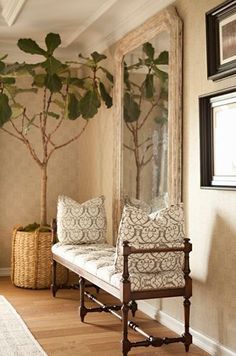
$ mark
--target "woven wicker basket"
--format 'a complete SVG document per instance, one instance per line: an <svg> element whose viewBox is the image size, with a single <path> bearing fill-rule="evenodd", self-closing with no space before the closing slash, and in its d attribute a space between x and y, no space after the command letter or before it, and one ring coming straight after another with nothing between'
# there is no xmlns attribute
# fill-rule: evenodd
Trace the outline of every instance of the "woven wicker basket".
<svg viewBox="0 0 236 356"><path fill-rule="evenodd" d="M51 248L51 232L40 232L37 230L34 232L28 232L20 231L16 228L13 232L12 249L12 270L11 277L13 284L19 287L35 289L40 289L49 288L51 284L51 263L52 259ZM67 269L60 265L58 265L57 272L57 284L63 284L67 282L68 274Z"/></svg>

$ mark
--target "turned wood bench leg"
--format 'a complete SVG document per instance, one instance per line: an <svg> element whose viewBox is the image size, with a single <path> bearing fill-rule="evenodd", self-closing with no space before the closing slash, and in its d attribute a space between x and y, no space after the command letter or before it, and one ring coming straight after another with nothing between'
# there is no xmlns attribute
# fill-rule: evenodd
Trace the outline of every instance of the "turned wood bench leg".
<svg viewBox="0 0 236 356"><path fill-rule="evenodd" d="M128 356L127 355L131 348L130 343L128 339L128 313L130 308L129 307L128 303L123 303L121 310L122 310L122 339L121 343L122 349L122 353L124 356Z"/></svg>
<svg viewBox="0 0 236 356"><path fill-rule="evenodd" d="M192 336L189 331L189 327L190 311L190 307L191 303L189 299L185 297L183 304L184 304L184 312L185 326L185 330L184 337L185 335L185 340L184 345L185 343L185 349L187 353L189 350L189 348L192 342Z"/></svg>
<svg viewBox="0 0 236 356"><path fill-rule="evenodd" d="M84 297L85 287L85 279L81 277L80 278L79 282L80 288L80 306L79 310L80 316L81 321L84 322L84 319L87 313L87 310L85 306L84 298L85 296Z"/></svg>
<svg viewBox="0 0 236 356"><path fill-rule="evenodd" d="M135 317L136 312L138 309L138 307L136 301L132 300L129 304L130 309L133 317Z"/></svg>
<svg viewBox="0 0 236 356"><path fill-rule="evenodd" d="M54 298L56 295L57 290L58 292L58 286L56 284L56 272L57 262L54 260L52 260L51 267L52 279L51 290Z"/></svg>

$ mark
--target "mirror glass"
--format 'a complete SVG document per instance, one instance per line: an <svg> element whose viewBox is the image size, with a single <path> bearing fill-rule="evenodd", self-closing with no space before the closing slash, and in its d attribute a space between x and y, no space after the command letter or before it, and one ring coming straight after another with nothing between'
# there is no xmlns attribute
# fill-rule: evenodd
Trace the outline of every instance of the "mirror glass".
<svg viewBox="0 0 236 356"><path fill-rule="evenodd" d="M115 53L114 122L114 163L113 186L113 234L115 242L124 203L137 199L150 205L153 212L164 207L181 201L182 145L182 23L174 6L169 6L149 19L137 28L122 38L117 45Z"/></svg>
<svg viewBox="0 0 236 356"><path fill-rule="evenodd" d="M168 200L168 167L167 163L168 157L168 64L170 39L168 31L163 31L156 36L125 55L123 61L123 174L123 190L124 196L141 200L151 205L153 212L165 206Z"/></svg>

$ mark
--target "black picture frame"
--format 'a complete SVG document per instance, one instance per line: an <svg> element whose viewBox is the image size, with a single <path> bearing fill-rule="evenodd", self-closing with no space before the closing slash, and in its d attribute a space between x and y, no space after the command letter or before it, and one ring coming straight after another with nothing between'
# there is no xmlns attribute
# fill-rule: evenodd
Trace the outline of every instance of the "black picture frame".
<svg viewBox="0 0 236 356"><path fill-rule="evenodd" d="M208 79L215 81L236 74L236 38L235 34L236 30L236 0L228 0L217 6L206 13L206 32L207 54L207 73Z"/></svg>
<svg viewBox="0 0 236 356"><path fill-rule="evenodd" d="M200 134L200 184L201 188L210 189L215 189L236 190L236 141L235 137L236 131L236 87L232 87L227 89L219 91L209 94L200 96L199 99Z"/></svg>

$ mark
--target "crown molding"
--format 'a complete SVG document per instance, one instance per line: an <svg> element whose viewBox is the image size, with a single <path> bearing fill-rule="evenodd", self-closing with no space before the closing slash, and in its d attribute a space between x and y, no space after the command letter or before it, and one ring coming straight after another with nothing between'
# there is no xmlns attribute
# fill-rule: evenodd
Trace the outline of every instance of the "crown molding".
<svg viewBox="0 0 236 356"><path fill-rule="evenodd" d="M2 11L2 15L4 18L4 19L8 25L8 26L12 26L16 20L20 12L25 4L27 0L9 0L4 7Z"/></svg>
<svg viewBox="0 0 236 356"><path fill-rule="evenodd" d="M91 51L95 49L100 52L102 52L122 38L126 34L144 22L150 17L159 11L163 9L174 2L174 0L158 0L160 1L146 0L143 5L139 7L134 11L132 13L132 17L130 13L121 21L115 26L110 33L104 34L99 43L94 43L90 45L85 47L83 51L86 53L90 53Z"/></svg>
<svg viewBox="0 0 236 356"><path fill-rule="evenodd" d="M101 7L80 26L74 32L68 39L64 40L62 44L62 47L67 47L71 44L84 32L88 29L89 26L97 20L111 8L118 0L107 0Z"/></svg>

